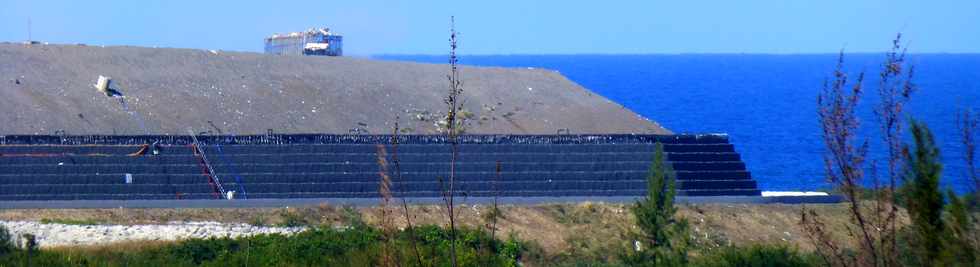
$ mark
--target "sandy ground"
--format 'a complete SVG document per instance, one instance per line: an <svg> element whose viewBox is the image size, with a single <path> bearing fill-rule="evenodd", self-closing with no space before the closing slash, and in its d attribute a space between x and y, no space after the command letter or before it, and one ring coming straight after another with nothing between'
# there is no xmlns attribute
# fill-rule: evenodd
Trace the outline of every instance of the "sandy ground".
<svg viewBox="0 0 980 267"><path fill-rule="evenodd" d="M16 231L38 233L46 240L69 240L57 244L101 244L138 239L153 240L171 228L161 228L161 224L179 228L186 233L194 233L194 229L204 227L211 236L221 236L237 232L280 231L275 228L249 228L240 224L276 225L283 222L287 217L300 220L311 225L342 227L358 219L377 226L381 207L339 207L326 204L313 207L290 208L222 209L126 209L6 210L0 211L0 220L19 225ZM613 250L629 246L637 230L628 204L583 202L576 204L504 205L500 207L502 217L498 218L497 231L501 237L513 235L524 240L534 241L548 254L573 253L601 253L604 249ZM728 245L771 244L782 244L808 251L814 249L799 224L802 205L764 204L699 204L695 205L681 205L677 214L691 223L691 239L700 246L709 248ZM848 219L846 206L842 204L805 206L817 210L842 241L847 239L845 226ZM488 229L492 222L487 215L490 210L488 205L468 205L458 207L460 222L466 227ZM447 224L444 209L441 205L416 205L409 208L413 224ZM25 223L67 218L77 220L85 220L104 225L87 228L83 226L59 227ZM399 206L395 210L397 227L405 227L404 213ZM206 227L186 223L208 221ZM77 239L84 233L96 233L85 239Z"/></svg>
<svg viewBox="0 0 980 267"><path fill-rule="evenodd" d="M449 69L447 65L384 61L344 57L273 56L264 54L184 49L66 45L29 45L7 43L0 47L0 134L53 134L61 129L68 134L186 134L189 127L198 132L222 132L226 134L265 134L269 128L278 133L348 133L355 129L367 133L389 133L397 120L405 133L423 134L436 132L436 122L445 111L443 100L448 84L445 77ZM469 118L466 128L468 133L507 133L552 134L567 128L572 133L669 133L655 123L574 83L555 71L536 69L462 67L464 116ZM110 76L122 93L130 111L139 116L131 116L118 100L99 93L93 87L99 75Z"/></svg>

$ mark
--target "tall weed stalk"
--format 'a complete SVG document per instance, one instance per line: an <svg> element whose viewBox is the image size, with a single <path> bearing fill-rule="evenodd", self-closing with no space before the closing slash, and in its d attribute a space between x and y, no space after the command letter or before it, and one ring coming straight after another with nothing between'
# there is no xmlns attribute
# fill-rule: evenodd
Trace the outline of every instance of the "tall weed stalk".
<svg viewBox="0 0 980 267"><path fill-rule="evenodd" d="M380 179L379 186L379 194L381 198L381 205L380 225L385 241L383 244L381 252L381 266L394 266L400 262L397 256L397 252L394 245L396 231L393 220L393 212L391 208L391 204L393 197L391 189L392 184L388 166L387 157L388 157L385 145L377 145L377 159L379 167L379 175Z"/></svg>
<svg viewBox="0 0 980 267"><path fill-rule="evenodd" d="M877 244L884 255L883 259L886 265L895 266L898 252L897 239L898 226L896 225L898 209L895 197L899 180L904 172L899 169L906 154L902 148L903 144L904 114L905 107L917 87L912 81L914 74L915 66L906 63L906 49L901 46L901 34L897 34L892 43L891 49L886 55L886 59L879 74L879 84L878 91L879 101L874 110L880 129L882 138L888 152L887 187L883 189L877 175L872 175L875 205L872 225L882 233ZM872 165L871 170L877 172L876 166Z"/></svg>
<svg viewBox="0 0 980 267"><path fill-rule="evenodd" d="M823 156L827 180L834 185L844 196L848 202L851 219L855 226L848 226L848 232L859 240L859 250L856 256L845 253L830 236L815 211L804 209L801 221L822 256L830 265L847 266L859 264L867 266L879 266L881 257L876 234L873 230L873 226L863 209L860 197L866 156L868 148L867 141L858 140L857 133L860 124L856 112L863 90L864 72L859 74L855 82L849 84L849 77L844 71L844 54L841 50L834 73L832 81L825 81L822 90L817 98L819 120L822 128L822 137L827 149Z"/></svg>
<svg viewBox="0 0 980 267"><path fill-rule="evenodd" d="M412 220L414 216L410 211L407 201L408 196L404 194L400 196L402 206L402 210L406 221L406 229L409 235L409 241L418 265L419 266L423 265L421 254L418 247L418 243L414 226L413 225ZM398 157L399 137L400 130L399 125L399 118L397 115L396 118L391 141L392 146L391 159L394 170L393 174L394 174L396 181L404 183L400 166L400 161Z"/></svg>
<svg viewBox="0 0 980 267"><path fill-rule="evenodd" d="M451 259L452 266L457 266L456 243L457 237L456 218L454 206L456 171L456 164L458 156L459 112L462 108L460 97L463 91L458 68L458 58L456 52L458 45L457 37L458 33L455 28L455 19L451 16L450 35L450 50L449 57L450 73L447 77L449 82L449 90L447 95L444 100L447 108L445 132L446 136L451 148L451 155L448 182L448 187L444 187L443 197L445 202L450 229Z"/></svg>

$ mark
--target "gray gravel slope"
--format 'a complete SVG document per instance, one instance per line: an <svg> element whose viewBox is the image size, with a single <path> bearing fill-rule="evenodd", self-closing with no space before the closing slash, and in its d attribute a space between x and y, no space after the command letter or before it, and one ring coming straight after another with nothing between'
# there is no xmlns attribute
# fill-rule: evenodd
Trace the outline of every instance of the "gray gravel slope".
<svg viewBox="0 0 980 267"><path fill-rule="evenodd" d="M347 133L356 127L370 133L389 133L397 116L406 133L422 134L435 133L434 120L444 111L443 96L447 90L447 65L383 61L344 57L269 56L264 54L184 49L63 45L27 45L6 43L0 46L0 134L53 134L60 129L72 134L184 134L190 126L196 131L222 131L227 134L261 134L272 128L276 133ZM565 127L573 133L670 133L657 124L576 84L555 71L536 69L462 67L465 107L472 116L466 131L473 133L552 134ZM99 75L111 76L124 95L129 107L145 121L146 131L140 126L139 119L126 113L119 101L99 94L93 87Z"/></svg>

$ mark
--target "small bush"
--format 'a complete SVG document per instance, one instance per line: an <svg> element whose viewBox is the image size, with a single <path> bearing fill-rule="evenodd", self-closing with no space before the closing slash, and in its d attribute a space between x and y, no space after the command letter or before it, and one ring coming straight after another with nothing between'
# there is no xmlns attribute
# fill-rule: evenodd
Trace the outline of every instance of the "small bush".
<svg viewBox="0 0 980 267"><path fill-rule="evenodd" d="M663 148L663 144L657 143L653 161L647 175L647 196L634 204L631 210L637 221L637 225L642 232L637 237L638 248L622 256L624 262L632 266L679 266L688 264L688 251L689 241L688 224L686 220L675 218L676 208L674 204L674 199L676 195L676 183L674 174L670 166L666 161L666 155Z"/></svg>
<svg viewBox="0 0 980 267"><path fill-rule="evenodd" d="M780 246L767 246L757 245L748 247L727 247L696 259L692 264L693 266L720 267L736 266L749 267L809 266L818 266L822 265L818 258L813 255L803 254L793 249Z"/></svg>
<svg viewBox="0 0 980 267"><path fill-rule="evenodd" d="M42 218L39 222L43 224L53 224L76 225L97 225L101 223L97 221L89 219L67 219L63 218L57 219Z"/></svg>
<svg viewBox="0 0 980 267"><path fill-rule="evenodd" d="M9 231L4 225L0 225L0 255L3 255L15 249L12 236Z"/></svg>
<svg viewBox="0 0 980 267"><path fill-rule="evenodd" d="M295 211L285 210L280 215L283 221L277 226L286 227L298 227L308 225L309 223L302 215Z"/></svg>
<svg viewBox="0 0 980 267"><path fill-rule="evenodd" d="M493 207L491 206L483 215L483 219L488 223L492 223L495 219L498 220L507 218L504 215L503 211L497 207Z"/></svg>
<svg viewBox="0 0 980 267"><path fill-rule="evenodd" d="M927 266L938 266L943 245L942 240L945 227L942 215L944 204L943 196L939 188L939 182L943 166L940 160L940 152L934 141L931 131L922 123L912 120L911 125L915 147L906 147L907 172L902 190L907 194L906 202L910 218L912 234L910 238L912 250L916 265Z"/></svg>
<svg viewBox="0 0 980 267"><path fill-rule="evenodd" d="M355 227L364 227L367 225L362 216L360 212L359 212L354 208L350 206L343 206L343 219L346 224Z"/></svg>
<svg viewBox="0 0 980 267"><path fill-rule="evenodd" d="M312 229L289 236L281 235L260 235L244 238L217 238L185 240L168 245L131 250L90 251L82 250L30 250L11 247L9 253L0 255L0 267L12 262L16 266L26 265L35 266L378 266L384 240L383 236L378 229L364 225L355 225L350 228L341 230L325 227ZM458 229L457 253L459 266L500 266L509 267L518 266L521 258L527 251L527 244L512 237L507 240L494 239L485 231L466 229ZM429 225L417 227L421 256L427 266L444 266L449 263L450 255L449 230L436 226ZM395 232L394 251L400 266L417 266L416 260L411 251L408 231Z"/></svg>

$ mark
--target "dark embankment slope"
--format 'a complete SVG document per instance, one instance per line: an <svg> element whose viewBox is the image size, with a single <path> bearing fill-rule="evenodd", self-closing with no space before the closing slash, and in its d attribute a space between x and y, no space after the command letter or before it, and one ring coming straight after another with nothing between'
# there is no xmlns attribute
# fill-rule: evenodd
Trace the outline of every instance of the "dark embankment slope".
<svg viewBox="0 0 980 267"><path fill-rule="evenodd" d="M53 134L61 129L68 134L185 134L190 126L196 131L221 131L226 134L261 134L272 128L276 133L347 133L356 127L368 133L388 133L397 115L406 133L435 133L439 113L444 113L443 96L447 90L447 65L381 61L353 58L271 56L253 53L159 48L0 44L0 134ZM573 133L670 133L657 124L570 81L562 75L549 70L475 67L463 67L462 72L466 113L471 117L467 133L553 134L566 127ZM92 86L100 75L110 76L121 90L129 107L145 121L145 133L137 117L128 115L119 101L98 93Z"/></svg>

